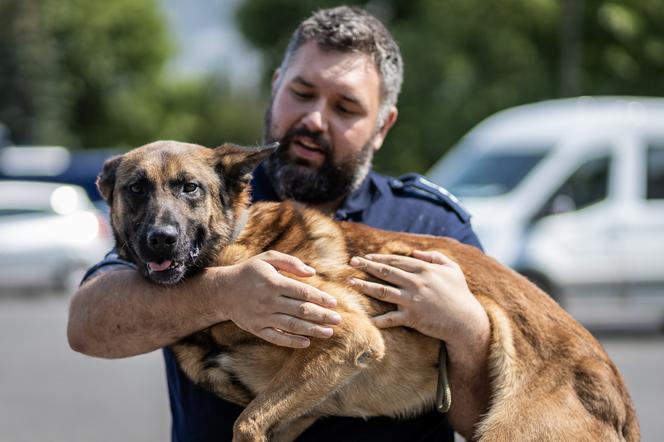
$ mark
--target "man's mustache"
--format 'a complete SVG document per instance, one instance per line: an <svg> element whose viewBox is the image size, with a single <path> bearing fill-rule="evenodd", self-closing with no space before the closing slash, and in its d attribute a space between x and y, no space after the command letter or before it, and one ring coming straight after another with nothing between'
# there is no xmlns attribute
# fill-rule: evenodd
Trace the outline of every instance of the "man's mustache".
<svg viewBox="0 0 664 442"><path fill-rule="evenodd" d="M300 127L298 128L294 128L289 130L280 141L280 145L279 150L286 149L292 143L294 138L299 137L307 137L322 150L324 154L329 155L332 151L332 146L330 142L324 138L321 132L314 132L304 127Z"/></svg>

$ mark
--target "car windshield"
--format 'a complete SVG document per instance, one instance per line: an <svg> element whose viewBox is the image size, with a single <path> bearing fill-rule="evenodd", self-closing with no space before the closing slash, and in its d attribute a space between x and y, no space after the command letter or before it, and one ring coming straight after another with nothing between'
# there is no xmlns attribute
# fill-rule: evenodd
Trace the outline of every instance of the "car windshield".
<svg viewBox="0 0 664 442"><path fill-rule="evenodd" d="M511 151L482 153L478 156L466 158L467 168L461 172L452 182L448 184L448 189L458 197L486 197L502 195L514 189L523 179L546 155L546 149L533 152L519 152Z"/></svg>

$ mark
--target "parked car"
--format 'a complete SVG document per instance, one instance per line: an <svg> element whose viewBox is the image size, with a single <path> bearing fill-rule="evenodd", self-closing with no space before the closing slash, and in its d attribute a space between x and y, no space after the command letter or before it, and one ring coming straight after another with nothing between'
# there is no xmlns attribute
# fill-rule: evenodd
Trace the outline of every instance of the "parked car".
<svg viewBox="0 0 664 442"><path fill-rule="evenodd" d="M473 216L473 224L488 253L527 276L561 301L567 296L613 295L618 296L664 296L664 99L631 97L583 97L548 101L512 108L493 115L472 129L455 148L428 172L428 176L461 199Z"/></svg>
<svg viewBox="0 0 664 442"><path fill-rule="evenodd" d="M78 150L72 150L62 146L22 146L7 146L0 149L0 179L13 180L41 181L73 184L83 187L94 204L100 208L107 210L106 206L95 186L96 177L101 170L105 160L112 156L123 153L123 150L116 148L101 148Z"/></svg>
<svg viewBox="0 0 664 442"><path fill-rule="evenodd" d="M88 198L85 191L79 186L56 183L21 181L0 181L0 287L2 291L32 289L62 289L72 292L79 283L86 269L102 258L112 245L110 229L105 219Z"/></svg>

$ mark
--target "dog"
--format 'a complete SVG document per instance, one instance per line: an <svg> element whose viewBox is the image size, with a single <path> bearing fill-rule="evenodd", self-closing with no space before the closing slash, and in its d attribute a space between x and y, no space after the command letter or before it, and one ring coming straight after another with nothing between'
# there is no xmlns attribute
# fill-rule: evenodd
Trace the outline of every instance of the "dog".
<svg viewBox="0 0 664 442"><path fill-rule="evenodd" d="M98 189L110 206L110 219L120 257L135 263L147 280L164 285L176 284L206 267L235 264L270 249L293 255L317 269L315 276L302 280L336 297L343 320L329 339L312 339L308 349L294 349L275 346L244 331L229 321L214 325L171 345L180 367L193 381L225 399L245 407L234 426L234 441L293 440L321 416L407 416L434 408L437 385L439 341L403 327L378 330L369 319L394 307L358 293L348 282L352 278L371 278L348 265L350 257L376 253L410 255L413 250L438 250L459 264L469 287L487 313L492 327L488 360L491 396L488 410L476 429L476 438L482 441L546 440L555 441L638 441L639 428L634 408L621 375L598 342L551 299L528 280L474 248L448 238L383 231L356 223L338 222L317 211L294 202L249 204L251 171L276 149L276 145L248 148L227 143L214 149L171 141L157 141L107 160L97 180Z"/></svg>

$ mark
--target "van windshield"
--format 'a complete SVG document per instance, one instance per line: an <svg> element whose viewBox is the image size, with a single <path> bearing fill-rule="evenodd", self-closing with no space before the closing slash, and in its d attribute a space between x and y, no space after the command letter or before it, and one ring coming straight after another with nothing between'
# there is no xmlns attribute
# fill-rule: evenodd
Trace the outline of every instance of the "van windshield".
<svg viewBox="0 0 664 442"><path fill-rule="evenodd" d="M547 155L545 150L533 152L488 152L475 156L468 156L465 160L467 168L463 171L448 185L448 189L458 197L486 197L502 195L514 189L533 168Z"/></svg>

